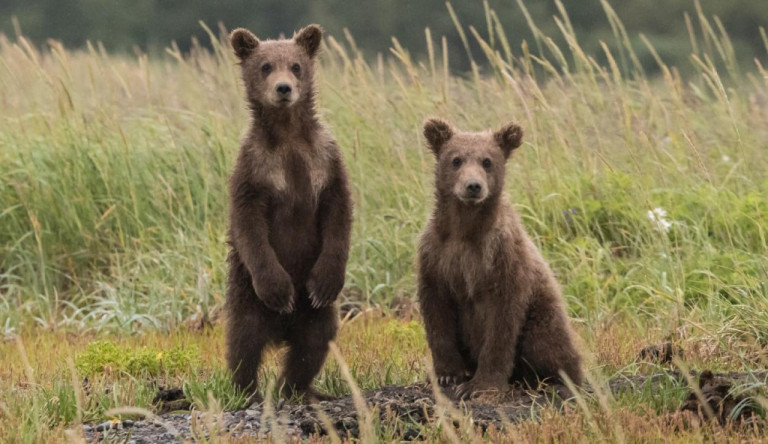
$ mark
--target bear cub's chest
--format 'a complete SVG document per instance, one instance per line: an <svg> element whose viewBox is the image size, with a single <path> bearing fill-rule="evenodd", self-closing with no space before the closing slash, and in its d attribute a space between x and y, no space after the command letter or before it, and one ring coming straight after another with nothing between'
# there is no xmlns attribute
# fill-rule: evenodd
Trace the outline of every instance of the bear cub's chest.
<svg viewBox="0 0 768 444"><path fill-rule="evenodd" d="M478 294L486 290L489 284L489 279L493 279L493 251L483 243L478 244L464 241L446 241L441 244L437 251L438 274L441 280L446 283L458 299L471 299L476 298Z"/></svg>
<svg viewBox="0 0 768 444"><path fill-rule="evenodd" d="M290 205L308 206L315 206L322 191L329 181L330 171L330 163L326 154L309 146L281 147L264 155L255 166L255 174L266 182L273 191L278 200Z"/></svg>

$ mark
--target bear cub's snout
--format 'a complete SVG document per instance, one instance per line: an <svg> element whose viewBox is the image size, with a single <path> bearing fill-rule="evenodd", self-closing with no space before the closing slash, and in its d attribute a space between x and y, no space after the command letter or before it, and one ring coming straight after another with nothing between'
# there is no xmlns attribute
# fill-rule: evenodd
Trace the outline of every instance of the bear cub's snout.
<svg viewBox="0 0 768 444"><path fill-rule="evenodd" d="M487 173L480 165L472 165L473 161L462 162L454 160L454 167L458 169L458 179L454 188L454 194L461 202L471 204L477 204L481 203L487 198L489 194ZM483 162L487 159L483 158L479 162Z"/></svg>

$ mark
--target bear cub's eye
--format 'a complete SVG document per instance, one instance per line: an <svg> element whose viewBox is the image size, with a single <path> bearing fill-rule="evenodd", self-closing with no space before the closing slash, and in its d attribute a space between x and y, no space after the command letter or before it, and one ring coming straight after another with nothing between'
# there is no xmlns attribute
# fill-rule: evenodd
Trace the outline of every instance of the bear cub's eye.
<svg viewBox="0 0 768 444"><path fill-rule="evenodd" d="M456 168L460 167L462 163L462 159L458 157L454 157L452 161L453 166Z"/></svg>
<svg viewBox="0 0 768 444"><path fill-rule="evenodd" d="M487 170L491 168L492 163L490 159L489 158L485 158L484 160L483 158L482 164L483 168Z"/></svg>
<svg viewBox="0 0 768 444"><path fill-rule="evenodd" d="M301 72L301 67L298 63L294 63L291 67L291 71L292 71L294 75L298 76Z"/></svg>
<svg viewBox="0 0 768 444"><path fill-rule="evenodd" d="M261 70L263 74L269 74L272 70L272 65L268 63L262 65Z"/></svg>

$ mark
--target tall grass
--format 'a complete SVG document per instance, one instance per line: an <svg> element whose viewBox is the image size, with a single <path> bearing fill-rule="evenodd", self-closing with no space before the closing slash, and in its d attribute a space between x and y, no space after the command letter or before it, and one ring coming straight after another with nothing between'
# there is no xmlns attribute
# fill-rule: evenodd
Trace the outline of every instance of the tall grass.
<svg viewBox="0 0 768 444"><path fill-rule="evenodd" d="M531 21L535 42L509 42L495 13L486 5L487 29L464 28L452 9L448 10L469 52L471 39L483 50L470 55L474 69L467 77L450 74L445 40L426 32L429 60L417 61L394 39L392 54L370 63L347 33L343 41L327 37L319 75L320 112L342 146L352 180L356 207L353 244L344 299L345 305L395 307L414 301L413 249L431 204L433 160L423 147L420 135L423 118L439 114L465 129L485 129L516 119L526 130L526 143L508 165L508 191L526 225L557 272L575 318L588 327L620 315L676 335L728 336L767 345L768 301L767 267L768 168L768 75L760 59L753 71L739 71L727 33L699 9L688 19L695 76L684 78L657 56L662 76L651 78L643 72L623 25L607 2L602 3L616 38L603 44L604 54L585 54L562 6L556 21L566 45L558 46ZM6 333L35 328L131 332L147 328L170 330L196 314L214 311L222 304L225 277L226 181L248 119L238 70L222 30L210 50L195 46L188 55L171 46L163 58L113 56L97 45L70 51L54 41L39 49L22 37L0 39L0 324ZM667 225L648 216L656 207L665 210Z"/></svg>

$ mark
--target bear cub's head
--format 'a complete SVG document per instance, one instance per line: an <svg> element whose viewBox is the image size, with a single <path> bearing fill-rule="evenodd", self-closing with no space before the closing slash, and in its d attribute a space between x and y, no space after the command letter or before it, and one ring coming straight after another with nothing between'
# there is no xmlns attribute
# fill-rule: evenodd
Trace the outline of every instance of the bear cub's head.
<svg viewBox="0 0 768 444"><path fill-rule="evenodd" d="M239 59L249 101L260 106L272 108L289 108L302 100L312 95L312 81L314 69L314 59L318 52L322 38L322 29L316 25L309 25L296 33L292 39L272 40L261 41L251 32L242 28L235 29L230 36L230 41L236 55Z"/></svg>
<svg viewBox="0 0 768 444"><path fill-rule="evenodd" d="M491 198L500 195L504 187L505 164L513 150L521 146L523 134L521 127L514 123L509 123L494 133L490 131L475 133L457 131L450 124L438 119L428 119L424 125L424 134L428 146L437 158L436 171L436 187L439 196L450 199L454 198L465 205L479 205Z"/></svg>

